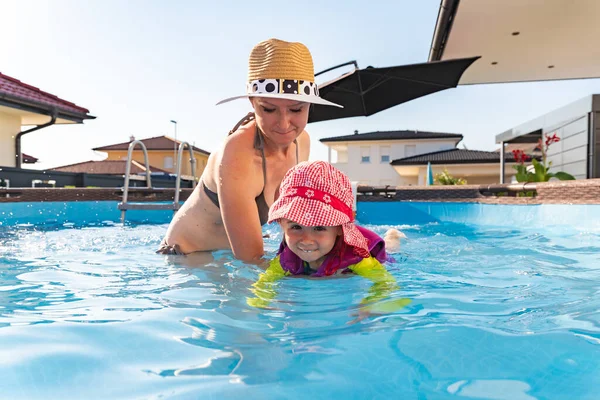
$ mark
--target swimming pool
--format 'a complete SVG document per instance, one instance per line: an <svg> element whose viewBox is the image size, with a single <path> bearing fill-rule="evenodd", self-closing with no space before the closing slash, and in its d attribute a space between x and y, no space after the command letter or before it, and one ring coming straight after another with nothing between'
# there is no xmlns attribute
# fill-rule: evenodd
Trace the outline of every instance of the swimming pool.
<svg viewBox="0 0 600 400"><path fill-rule="evenodd" d="M232 259L229 252L214 252L214 260L188 260L155 255L154 251L165 232L170 212L127 212L132 223L121 227L113 202L0 205L0 394L11 399L63 398L67 399L146 398L192 399L197 398L375 398L594 399L600 389L600 206L541 205L528 206L434 203L359 203L358 214L361 223L381 233L391 226L400 228L408 237L389 269L402 287L394 296L413 300L409 305L393 314L376 316L354 323L358 306L371 284L359 277L320 280L286 279L280 282L272 310L254 309L245 303L260 270ZM268 226L267 250L274 253L281 235L276 227Z"/></svg>

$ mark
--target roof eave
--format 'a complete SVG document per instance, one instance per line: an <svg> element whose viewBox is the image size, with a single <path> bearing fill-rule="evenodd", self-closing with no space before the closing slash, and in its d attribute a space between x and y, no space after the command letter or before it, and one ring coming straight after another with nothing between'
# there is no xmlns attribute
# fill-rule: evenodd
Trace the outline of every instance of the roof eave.
<svg viewBox="0 0 600 400"><path fill-rule="evenodd" d="M396 166L426 166L429 162L432 165L457 165L480 164L499 164L501 160L475 160L453 161L428 161L407 163L403 162L399 163L395 163L396 160L393 160L389 165ZM505 160L505 164L513 164L516 163L512 160Z"/></svg>
<svg viewBox="0 0 600 400"><path fill-rule="evenodd" d="M437 61L441 61L445 48L447 39L452 28L452 24L457 11L460 0L442 0L440 6L437 20L430 48L429 62Z"/></svg>
<svg viewBox="0 0 600 400"><path fill-rule="evenodd" d="M101 147L97 148L92 148L93 151L107 152L110 151L128 151L128 147L126 148L111 149L104 147ZM194 152L203 154L209 157L211 153L200 149L193 149ZM147 151L173 151L173 148L153 149L148 149L147 147Z"/></svg>
<svg viewBox="0 0 600 400"><path fill-rule="evenodd" d="M420 140L434 140L445 139L452 140L450 139L461 141L465 137L461 134L457 134L457 136L450 136L428 137L406 138L360 138L362 139L347 138L343 139L339 138L325 138L318 140L322 143L339 142L348 142L371 141L397 141Z"/></svg>
<svg viewBox="0 0 600 400"><path fill-rule="evenodd" d="M126 152L130 148L123 148L113 149L115 148L110 149L105 147L100 147L98 148L92 148L93 151L105 152L116 151L122 151ZM199 149L193 149L194 153L199 153L203 155L210 156L211 154L210 152ZM173 151L173 148L168 148L163 149L147 149L148 152L157 151ZM136 150L138 149L134 149L134 151Z"/></svg>
<svg viewBox="0 0 600 400"><path fill-rule="evenodd" d="M51 116L54 106L44 103L26 99L6 93L0 93L0 105L38 114L47 115ZM84 113L79 113L63 109L59 107L56 107L58 113L57 118L59 118L75 122L80 123L87 119L94 119L97 117Z"/></svg>

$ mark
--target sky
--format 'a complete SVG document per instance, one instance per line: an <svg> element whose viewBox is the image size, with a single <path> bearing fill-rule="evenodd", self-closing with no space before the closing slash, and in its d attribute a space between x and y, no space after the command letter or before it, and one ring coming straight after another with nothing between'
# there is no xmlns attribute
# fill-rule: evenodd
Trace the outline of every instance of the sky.
<svg viewBox="0 0 600 400"><path fill-rule="evenodd" d="M128 141L131 134L140 139L163 135L175 136L173 120L177 120L177 137L208 151L216 151L234 124L252 108L246 99L215 106L220 99L245 93L248 55L255 44L271 37L304 43L312 53L316 72L355 59L360 67L381 67L426 62L441 0L354 1L250 2L246 1L130 0L0 0L3 17L0 30L0 72L88 109L96 119L75 125L52 126L23 136L23 152L41 159L33 168L41 169L105 158L91 148ZM368 117L359 117L308 124L306 129L311 137L311 160L327 160L327 148L318 139L350 134L355 131L414 130L460 133L465 136L459 147L482 150L496 150L495 135L588 95L600 92L600 79L565 81L461 86L415 100ZM350 69L340 69L317 78L317 83L322 83Z"/></svg>

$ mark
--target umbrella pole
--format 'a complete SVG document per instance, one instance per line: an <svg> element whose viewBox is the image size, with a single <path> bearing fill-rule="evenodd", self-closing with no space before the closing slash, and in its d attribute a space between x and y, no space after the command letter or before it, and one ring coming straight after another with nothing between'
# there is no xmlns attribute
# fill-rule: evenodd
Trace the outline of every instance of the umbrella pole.
<svg viewBox="0 0 600 400"><path fill-rule="evenodd" d="M355 67L355 69L358 69L357 61L353 60L348 62L326 69L315 74L315 77L325 73L344 66L353 64Z"/></svg>

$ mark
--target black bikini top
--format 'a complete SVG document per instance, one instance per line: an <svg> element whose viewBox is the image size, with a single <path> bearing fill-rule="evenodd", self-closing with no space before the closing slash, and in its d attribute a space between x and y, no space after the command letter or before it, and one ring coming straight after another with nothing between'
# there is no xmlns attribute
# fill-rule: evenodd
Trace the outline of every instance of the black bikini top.
<svg viewBox="0 0 600 400"><path fill-rule="evenodd" d="M263 135L257 124L253 148L261 151L263 174L263 190L255 199L257 206L261 225L267 224L269 208L266 202L264 195L264 186L266 183L266 159L264 151L264 142ZM201 181L201 184L207 196L216 207L220 209L218 194L210 189ZM238 128L244 121L248 122L255 118L248 115L241 121L235 127L230 134ZM293 140L296 147L296 164L299 160L299 152L297 140Z"/></svg>

